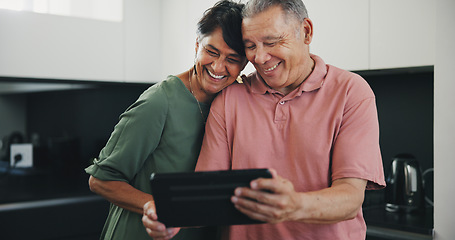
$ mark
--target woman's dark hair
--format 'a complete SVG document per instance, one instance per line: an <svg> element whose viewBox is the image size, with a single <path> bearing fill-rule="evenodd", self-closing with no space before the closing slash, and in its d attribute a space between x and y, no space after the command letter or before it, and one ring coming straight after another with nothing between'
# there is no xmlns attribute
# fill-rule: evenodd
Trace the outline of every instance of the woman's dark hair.
<svg viewBox="0 0 455 240"><path fill-rule="evenodd" d="M245 56L244 46L242 38L241 28L242 20L242 11L245 4L237 3L227 0L223 0L216 3L213 7L206 10L203 16L200 20L197 25L197 35L200 37L204 37L211 34L216 28L221 27L224 41L226 42L226 44L240 55Z"/></svg>

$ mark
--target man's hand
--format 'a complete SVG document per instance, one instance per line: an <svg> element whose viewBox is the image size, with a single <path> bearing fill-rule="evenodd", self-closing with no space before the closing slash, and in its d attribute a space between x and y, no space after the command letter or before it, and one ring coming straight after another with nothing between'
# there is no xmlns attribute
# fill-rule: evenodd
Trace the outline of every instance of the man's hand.
<svg viewBox="0 0 455 240"><path fill-rule="evenodd" d="M292 182L279 176L275 170L270 169L273 179L268 179L262 178L255 180L250 183L250 188L244 187L235 189L235 194L231 199L237 209L241 212L253 219L270 223L277 223L287 221L296 221L309 223L326 224L334 223L354 218L358 214L364 199L364 193L367 181L363 179L353 178L345 178L334 180L331 186L317 191L307 192L296 192Z"/></svg>
<svg viewBox="0 0 455 240"><path fill-rule="evenodd" d="M278 176L275 170L271 169L271 171L273 178L269 179L262 178L252 181L249 188L244 187L235 189L235 195L231 199L237 209L251 218L265 222L272 223L276 223L286 221L293 221L295 212L299 209L300 198L299 193L295 192L293 184L290 181Z"/></svg>

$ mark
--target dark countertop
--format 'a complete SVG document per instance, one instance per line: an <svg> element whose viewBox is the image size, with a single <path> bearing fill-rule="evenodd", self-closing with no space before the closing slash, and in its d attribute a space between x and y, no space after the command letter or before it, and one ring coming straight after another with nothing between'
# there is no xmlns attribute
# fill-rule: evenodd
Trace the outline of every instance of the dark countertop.
<svg viewBox="0 0 455 240"><path fill-rule="evenodd" d="M384 205L380 205L364 207L363 210L364 218L366 222L368 228L385 230L389 229L391 232L396 231L406 232L407 233L420 235L423 237L427 236L431 237L433 233L433 207L428 207L422 211L418 212L410 213L406 213L402 212L392 213L385 210L385 203Z"/></svg>
<svg viewBox="0 0 455 240"><path fill-rule="evenodd" d="M43 200L59 198L90 196L96 195L90 191L88 184L89 175L81 171L75 174L67 175L55 174L49 171L35 169L31 170L11 169L6 173L4 169L0 169L0 204L4 204L21 202Z"/></svg>
<svg viewBox="0 0 455 240"><path fill-rule="evenodd" d="M94 240L99 238L102 229L109 210L109 202L90 191L88 184L89 175L80 170L73 172L57 172L50 169L8 169L0 165L0 223L1 239L25 240L30 239L75 239ZM24 229L24 221L30 223Z"/></svg>

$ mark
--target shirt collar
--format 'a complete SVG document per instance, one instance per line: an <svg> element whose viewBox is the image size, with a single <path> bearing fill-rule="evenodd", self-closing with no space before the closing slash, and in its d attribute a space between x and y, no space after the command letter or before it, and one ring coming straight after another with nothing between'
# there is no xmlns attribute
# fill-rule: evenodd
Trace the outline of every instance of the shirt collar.
<svg viewBox="0 0 455 240"><path fill-rule="evenodd" d="M296 89L287 95L294 94L299 97L303 92L308 92L316 90L322 87L325 77L327 73L327 68L325 63L318 55L310 54L311 58L315 61L315 65L313 70L304 82ZM277 93L277 91L272 89L268 86L265 83L256 71L250 76L251 82L251 92L259 94L265 94L267 91L271 93Z"/></svg>

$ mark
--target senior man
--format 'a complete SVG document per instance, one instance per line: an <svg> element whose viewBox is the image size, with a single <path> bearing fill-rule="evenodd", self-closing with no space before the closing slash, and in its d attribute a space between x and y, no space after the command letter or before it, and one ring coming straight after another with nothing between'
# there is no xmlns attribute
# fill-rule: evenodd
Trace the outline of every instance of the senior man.
<svg viewBox="0 0 455 240"><path fill-rule="evenodd" d="M250 0L244 9L242 31L247 59L254 65L256 71L243 79L244 84L234 84L223 91L213 102L207 124L204 140L196 170L217 170L259 168L271 168L274 177L270 179L259 179L252 182L250 188L238 188L231 200L237 209L252 218L263 221L268 224L228 226L221 233L223 239L241 240L254 239L269 240L284 239L365 239L366 227L361 210L365 189L379 189L385 186L383 169L379 143L379 128L374 94L365 80L355 74L327 64L319 57L310 53L309 48L313 35L313 25L301 0Z"/></svg>

